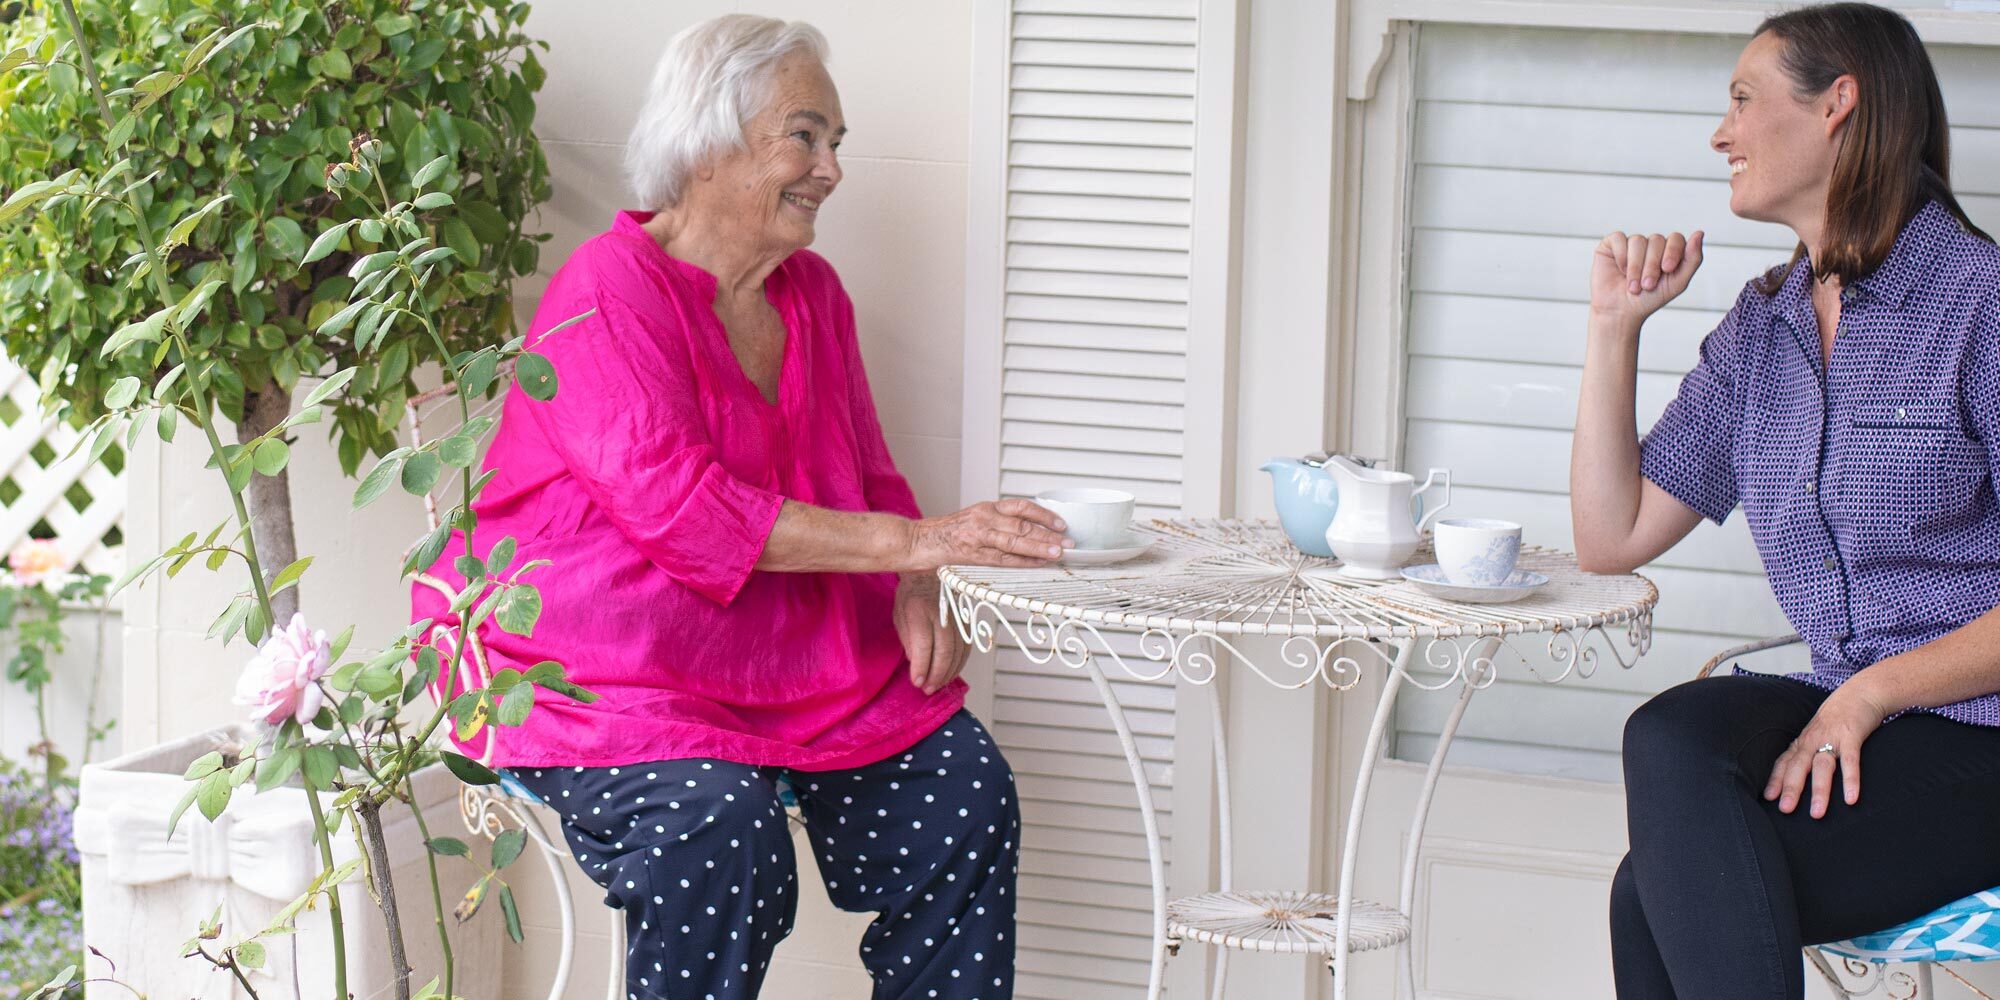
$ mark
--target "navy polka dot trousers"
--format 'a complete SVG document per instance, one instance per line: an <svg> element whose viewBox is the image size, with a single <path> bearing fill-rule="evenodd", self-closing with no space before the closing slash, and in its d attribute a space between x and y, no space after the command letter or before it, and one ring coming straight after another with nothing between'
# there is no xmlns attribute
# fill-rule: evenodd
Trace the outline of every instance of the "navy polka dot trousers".
<svg viewBox="0 0 2000 1000"><path fill-rule="evenodd" d="M1011 770L988 734L970 714L962 710L915 747L879 762L851 770L808 772L697 758L609 767L512 769L513 775L556 810L580 865L607 892L606 903L627 913L627 994L634 1000L750 1000L757 997L774 948L792 929L797 904L797 869L780 790L781 779L794 793L830 900L846 911L877 913L861 941L861 957L875 983L874 1000L1005 1000L1012 996L1019 811Z"/></svg>

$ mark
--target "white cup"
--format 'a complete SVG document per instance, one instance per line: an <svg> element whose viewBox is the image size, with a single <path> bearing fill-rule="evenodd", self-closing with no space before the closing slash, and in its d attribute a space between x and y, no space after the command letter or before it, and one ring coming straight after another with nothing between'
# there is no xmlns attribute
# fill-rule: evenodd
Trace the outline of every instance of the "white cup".
<svg viewBox="0 0 2000 1000"><path fill-rule="evenodd" d="M1513 573L1519 556L1522 528L1516 522L1484 518L1447 518L1435 522L1433 539L1434 547L1442 572L1451 583L1463 586L1499 586Z"/></svg>
<svg viewBox="0 0 2000 1000"><path fill-rule="evenodd" d="M1067 527L1065 533L1081 549L1098 549L1116 547L1128 538L1135 502L1134 495L1119 490L1095 488L1068 488L1045 491L1037 495L1033 501L1063 519Z"/></svg>

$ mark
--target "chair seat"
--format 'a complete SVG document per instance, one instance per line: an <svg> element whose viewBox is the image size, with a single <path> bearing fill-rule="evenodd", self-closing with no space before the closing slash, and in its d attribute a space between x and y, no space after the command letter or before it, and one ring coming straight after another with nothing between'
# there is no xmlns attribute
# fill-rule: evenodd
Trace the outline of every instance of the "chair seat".
<svg viewBox="0 0 2000 1000"><path fill-rule="evenodd" d="M497 771L500 777L499 787L504 793L513 798L536 804L544 804L544 800L533 792L508 770Z"/></svg>
<svg viewBox="0 0 2000 1000"><path fill-rule="evenodd" d="M1916 919L1882 931L1819 946L1827 952L1871 962L1917 962L1982 961L2000 959L2000 887L1963 898Z"/></svg>

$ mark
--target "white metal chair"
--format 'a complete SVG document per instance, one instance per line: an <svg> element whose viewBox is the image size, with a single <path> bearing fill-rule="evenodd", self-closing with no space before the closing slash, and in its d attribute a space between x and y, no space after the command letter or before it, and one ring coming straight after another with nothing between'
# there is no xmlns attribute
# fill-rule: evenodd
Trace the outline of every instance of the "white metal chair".
<svg viewBox="0 0 2000 1000"><path fill-rule="evenodd" d="M534 810L544 805L541 799L504 772L499 786L462 786L460 793L460 816L468 833L491 840L506 830L508 820L523 830L544 862L555 895L560 923L560 952L548 996L549 1000L566 998L575 954L577 913L567 874L568 852L563 842L551 836ZM406 412L411 446L423 444L422 423L427 407L455 397L456 384L449 382L410 399ZM622 973L625 951L623 914L607 908L613 974L607 988L607 1000L620 1000L623 994ZM483 687L491 680L484 649L476 635L464 636L467 655L459 659L459 682L468 687ZM460 638L457 628L434 624L429 639L443 650L455 647ZM412 578L450 598L454 590L442 581L419 572ZM441 522L435 498L427 493L423 498L428 523L433 530ZM489 764L493 747L489 731L480 763ZM503 364L495 376L502 381L509 376L513 362ZM481 414L494 409L502 396L481 404Z"/></svg>
<svg viewBox="0 0 2000 1000"><path fill-rule="evenodd" d="M1804 948L1805 959L1823 975L1836 996L1846 1000L1880 994L1893 1000L1932 1000L1934 972L1940 970L1979 997L1993 999L1940 963L2000 960L2000 888L1975 894L1900 925L1860 937ZM1752 653L1799 643L1797 634L1756 641L1726 650L1704 664L1696 678L1707 678L1719 665ZM1913 964L1912 972L1894 967Z"/></svg>

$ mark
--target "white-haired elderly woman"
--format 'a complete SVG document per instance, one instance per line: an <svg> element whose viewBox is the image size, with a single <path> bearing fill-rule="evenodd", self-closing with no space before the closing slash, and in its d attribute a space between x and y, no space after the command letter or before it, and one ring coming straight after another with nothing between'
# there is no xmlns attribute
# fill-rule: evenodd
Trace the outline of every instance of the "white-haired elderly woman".
<svg viewBox="0 0 2000 1000"><path fill-rule="evenodd" d="M561 391L545 403L512 389L485 465L495 475L476 505L480 539L519 538L515 564L545 556L556 563L539 578L546 607L530 639L491 629L482 635L493 670L558 660L598 701L542 700L522 727L497 734L492 758L558 811L577 859L628 920L627 990L632 998L747 998L756 996L773 949L790 931L799 892L779 782L793 788L827 892L842 909L877 912L859 949L881 998L998 998L1011 996L1018 808L1007 760L963 705L965 648L953 627L939 623L936 568L952 563L1034 567L1061 555L1063 524L1026 501L987 503L925 519L889 455L863 370L852 305L830 264L810 251L818 211L842 179L836 153L846 130L820 32L805 24L731 14L688 28L669 41L628 148L628 168L644 211L623 212L556 271L529 338L557 366ZM440 596L418 587L414 615L453 622ZM429 572L456 582L454 547ZM591 309L590 319L545 336L553 325Z"/></svg>

